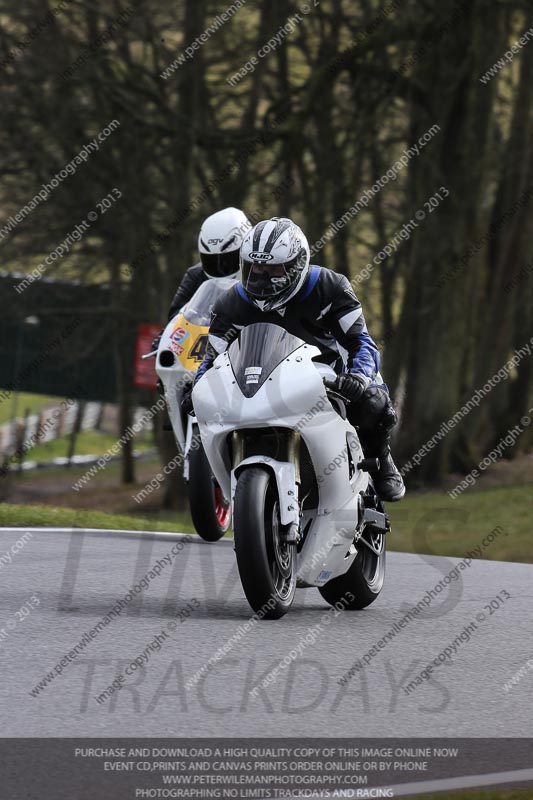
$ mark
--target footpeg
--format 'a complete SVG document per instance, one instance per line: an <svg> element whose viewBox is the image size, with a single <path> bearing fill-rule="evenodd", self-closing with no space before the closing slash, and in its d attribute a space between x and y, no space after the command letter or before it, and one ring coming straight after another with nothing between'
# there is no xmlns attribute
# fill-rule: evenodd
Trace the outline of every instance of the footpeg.
<svg viewBox="0 0 533 800"><path fill-rule="evenodd" d="M366 458L358 463L358 469L362 471L369 472L378 472L380 468L380 460L377 458Z"/></svg>
<svg viewBox="0 0 533 800"><path fill-rule="evenodd" d="M390 530L390 520L387 514L370 508L366 508L364 514L363 520L365 524L375 529L384 533Z"/></svg>

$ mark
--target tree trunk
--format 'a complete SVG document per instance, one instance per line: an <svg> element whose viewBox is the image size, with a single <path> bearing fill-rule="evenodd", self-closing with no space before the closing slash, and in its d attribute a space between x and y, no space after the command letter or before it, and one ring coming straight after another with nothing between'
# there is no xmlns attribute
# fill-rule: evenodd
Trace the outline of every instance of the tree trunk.
<svg viewBox="0 0 533 800"><path fill-rule="evenodd" d="M483 201L486 193L494 90L477 79L484 65L493 61L505 40L500 13L486 0L477 0L452 41L446 41L441 52L415 70L412 81L426 92L426 107L412 106L412 143L416 142L436 122L441 129L410 164L409 194L412 208L418 209L443 186L451 193L432 214L428 213L412 236L411 261L407 276L404 305L399 332L393 343L392 384L397 385L401 372L407 372L402 428L399 438L400 460L406 460L437 433L442 424L460 408L464 383L464 351L471 346L467 338L471 294L481 279L483 267L479 259L473 259L467 268L446 279L450 269L480 230ZM414 475L429 482L438 482L448 469L453 432L426 453ZM488 32L485 20L489 12L494 23Z"/></svg>

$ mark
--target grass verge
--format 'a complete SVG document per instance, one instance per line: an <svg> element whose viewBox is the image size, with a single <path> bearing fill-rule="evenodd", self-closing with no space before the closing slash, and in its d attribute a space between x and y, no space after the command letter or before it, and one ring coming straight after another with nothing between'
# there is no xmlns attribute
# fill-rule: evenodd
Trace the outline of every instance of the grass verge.
<svg viewBox="0 0 533 800"><path fill-rule="evenodd" d="M36 414L45 409L58 405L62 398L58 397L31 393L19 392L17 400L17 416L22 418L27 410L31 414ZM13 398L11 393L8 402L0 402L0 425L10 421L13 407Z"/></svg>
<svg viewBox="0 0 533 800"><path fill-rule="evenodd" d="M169 512L158 515L157 519L146 517L104 513L97 511L59 507L34 505L28 506L0 503L0 526L11 527L54 527L77 528L99 528L108 530L171 531L190 533L195 532L189 518L184 514Z"/></svg>
<svg viewBox="0 0 533 800"><path fill-rule="evenodd" d="M399 504L390 504L387 509L391 516L392 530L388 543L389 549L397 551L462 557L475 548L482 546L481 558L493 560L533 563L533 493L530 486L513 486L466 493L454 501L446 494L435 492L412 495ZM188 512L181 513L160 511L147 515L112 514L99 511L35 505L16 505L5 503L0 505L0 526L31 526L96 527L110 529L194 531ZM483 540L500 525L494 541L483 544Z"/></svg>
<svg viewBox="0 0 533 800"><path fill-rule="evenodd" d="M75 455L94 455L96 459L116 444L117 439L115 435L102 431L92 429L80 432L76 438ZM30 449L26 455L24 460L42 462L49 461L55 458L68 456L71 437L67 435L38 445ZM134 450L146 450L154 446L146 434L137 436L134 440Z"/></svg>
<svg viewBox="0 0 533 800"><path fill-rule="evenodd" d="M531 485L500 487L476 491L467 491L456 499L451 499L447 493L431 492L409 495L400 504L389 504L387 508L392 520L392 534L388 543L390 550L461 557L471 550L481 545L486 536L499 525L504 530L492 542L483 547L482 557L486 559L529 563L533 563L533 493Z"/></svg>

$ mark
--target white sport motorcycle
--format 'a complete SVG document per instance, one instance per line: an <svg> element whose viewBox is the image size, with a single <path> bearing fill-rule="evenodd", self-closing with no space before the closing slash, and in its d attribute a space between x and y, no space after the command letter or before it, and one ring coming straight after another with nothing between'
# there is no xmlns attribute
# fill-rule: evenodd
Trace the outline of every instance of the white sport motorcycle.
<svg viewBox="0 0 533 800"><path fill-rule="evenodd" d="M213 476L202 445L195 418L182 413L180 403L184 392L194 378L205 354L212 306L218 297L235 283L235 278L213 278L203 283L191 299L174 317L167 325L161 337L156 358L156 372L163 383L169 416L178 447L183 457L183 474L188 486L189 502L192 520L198 534L207 541L217 541L229 530L231 519L231 510L229 501Z"/></svg>
<svg viewBox="0 0 533 800"><path fill-rule="evenodd" d="M334 388L335 371L318 361L321 351L273 324L257 323L244 328L225 353L220 354L193 390L193 401L205 452L221 490L232 503L234 540L240 578L249 604L261 618L279 618L289 610L297 587L316 586L328 603L350 609L362 609L374 601L383 587L389 518L375 492L368 470L376 467L376 459L364 459L356 429L346 420L346 405Z"/></svg>

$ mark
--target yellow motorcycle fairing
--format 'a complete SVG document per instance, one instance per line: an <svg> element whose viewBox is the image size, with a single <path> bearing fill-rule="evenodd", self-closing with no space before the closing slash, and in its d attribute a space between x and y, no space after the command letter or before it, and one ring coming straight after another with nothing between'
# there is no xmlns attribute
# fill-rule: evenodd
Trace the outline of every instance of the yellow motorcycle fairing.
<svg viewBox="0 0 533 800"><path fill-rule="evenodd" d="M204 358L207 349L209 326L204 326L192 323L187 320L184 314L180 313L175 320L173 326L170 338L169 348L174 352L184 369L192 372L196 372Z"/></svg>

